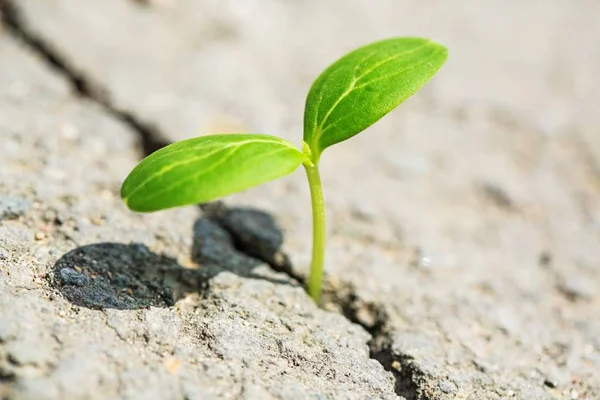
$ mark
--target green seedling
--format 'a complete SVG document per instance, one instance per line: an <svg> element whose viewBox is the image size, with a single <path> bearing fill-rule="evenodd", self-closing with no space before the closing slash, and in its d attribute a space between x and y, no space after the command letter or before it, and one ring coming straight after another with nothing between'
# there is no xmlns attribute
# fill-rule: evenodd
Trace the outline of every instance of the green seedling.
<svg viewBox="0 0 600 400"><path fill-rule="evenodd" d="M325 209L319 169L320 156L326 148L351 138L373 124L413 94L433 76L447 59L447 48L433 41L421 38L394 38L373 43L350 52L327 68L315 81L308 94L305 106L302 149L298 149L291 143L278 137L261 134L228 134L208 135L178 142L165 147L148 156L131 172L122 185L121 196L130 209L140 212L150 212L185 205L208 202L289 174L302 164L305 169L309 184L312 203L313 231L313 244L311 268L307 288L309 295L318 303L321 293L325 246Z"/></svg>

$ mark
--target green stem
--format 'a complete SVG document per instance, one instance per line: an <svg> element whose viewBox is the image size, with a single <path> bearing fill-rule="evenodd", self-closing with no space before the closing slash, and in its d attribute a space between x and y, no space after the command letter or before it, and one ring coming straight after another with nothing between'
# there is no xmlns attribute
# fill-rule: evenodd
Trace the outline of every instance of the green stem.
<svg viewBox="0 0 600 400"><path fill-rule="evenodd" d="M313 240L312 257L310 273L307 288L308 293L316 303L319 303L322 287L322 280L324 263L325 245L325 228L326 226L324 201L320 176L317 163L312 166L304 164L309 184L312 204L313 224Z"/></svg>

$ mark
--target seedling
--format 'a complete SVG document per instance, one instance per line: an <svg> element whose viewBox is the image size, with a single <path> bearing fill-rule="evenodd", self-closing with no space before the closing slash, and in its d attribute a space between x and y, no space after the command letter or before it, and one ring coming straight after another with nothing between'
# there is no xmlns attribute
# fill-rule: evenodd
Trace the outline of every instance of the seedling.
<svg viewBox="0 0 600 400"><path fill-rule="evenodd" d="M178 142L165 147L148 156L131 172L122 185L121 196L130 209L140 212L150 212L185 205L208 202L289 174L302 164L306 170L312 200L313 238L312 260L307 289L310 296L318 303L321 293L325 246L325 208L318 165L321 155L326 148L351 138L373 124L413 94L435 74L447 59L447 48L433 41L421 38L394 38L373 43L350 52L327 68L316 80L309 91L305 105L303 142L301 151L291 143L278 137L261 134L228 134L208 135Z"/></svg>

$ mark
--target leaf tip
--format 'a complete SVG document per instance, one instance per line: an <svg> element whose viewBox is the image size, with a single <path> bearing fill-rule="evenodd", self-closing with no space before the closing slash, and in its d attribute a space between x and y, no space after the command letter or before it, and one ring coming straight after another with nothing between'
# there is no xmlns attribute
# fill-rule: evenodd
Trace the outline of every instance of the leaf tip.
<svg viewBox="0 0 600 400"><path fill-rule="evenodd" d="M447 46L436 40L432 39L427 39L429 43L437 48L438 52L442 54L444 59L444 61L448 58L448 54L449 52Z"/></svg>

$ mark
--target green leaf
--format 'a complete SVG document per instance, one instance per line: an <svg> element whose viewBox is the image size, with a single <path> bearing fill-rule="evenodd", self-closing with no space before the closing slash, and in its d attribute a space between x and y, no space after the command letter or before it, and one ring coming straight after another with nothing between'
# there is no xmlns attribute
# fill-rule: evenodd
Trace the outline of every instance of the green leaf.
<svg viewBox="0 0 600 400"><path fill-rule="evenodd" d="M321 153L325 148L350 138L373 124L413 94L433 76L447 59L447 48L429 39L417 38L395 38L372 43L349 53L327 68L315 81L307 97L304 118L304 141L312 150L312 162L318 162Z"/></svg>
<svg viewBox="0 0 600 400"><path fill-rule="evenodd" d="M147 157L131 172L122 185L121 196L130 209L141 212L149 212L179 206L207 202L246 189L291 173L302 163L307 161L307 157L290 143L277 137L259 134L224 134L203 136L175 143L159 150Z"/></svg>

